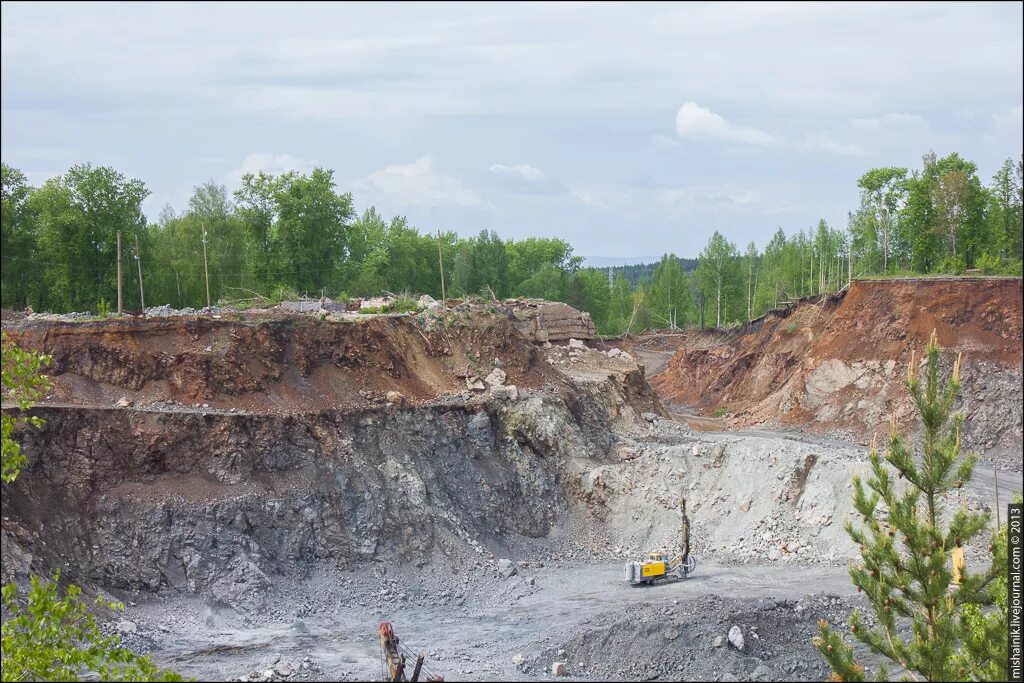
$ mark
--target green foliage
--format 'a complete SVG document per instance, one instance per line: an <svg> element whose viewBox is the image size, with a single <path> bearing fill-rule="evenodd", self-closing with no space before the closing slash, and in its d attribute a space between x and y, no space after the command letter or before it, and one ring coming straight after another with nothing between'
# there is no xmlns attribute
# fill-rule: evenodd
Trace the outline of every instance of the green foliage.
<svg viewBox="0 0 1024 683"><path fill-rule="evenodd" d="M599 333L604 334L609 334L608 321L610 302L610 288L606 271L588 268L578 271L570 281L566 301L572 306L590 313Z"/></svg>
<svg viewBox="0 0 1024 683"><path fill-rule="evenodd" d="M295 296L346 293L362 297L402 291L441 297L442 261L446 295L501 298L522 295L572 303L589 311L602 334L707 323L722 327L753 318L803 297L837 291L852 277L961 273L976 268L989 275L1022 273L1022 163L1007 160L984 188L975 164L954 153L942 158L929 152L919 170L885 167L867 170L858 181L862 200L843 231L823 222L788 234L779 227L760 253L752 242L743 251L716 232L698 259L663 258L658 263L581 270L581 260L564 239L535 237L505 241L488 229L467 240L452 232L423 233L401 216L385 219L372 207L356 217L351 195L336 188L332 171L318 167L308 174L248 174L233 196L212 180L197 187L181 215L166 206L156 224L146 225L141 212L146 186L107 167L78 166L34 189L18 169L2 166L2 303L4 307L59 311L87 309L116 296L116 232L123 231L124 307L137 308L140 302L135 247L138 238L147 303L199 308L207 304L207 271L210 301L275 302L284 287ZM607 291L597 280L599 272L608 283Z"/></svg>
<svg viewBox="0 0 1024 683"><path fill-rule="evenodd" d="M16 583L2 586L2 602L5 615L2 626L2 646L0 650L0 678L5 681L54 680L77 681L81 675L91 672L98 674L101 680L122 681L179 681L184 679L170 671L161 671L146 657L141 657L122 646L118 635L104 636L99 629L93 615L79 599L81 589L71 584L62 597L57 584L59 576L46 583L33 575L31 589L24 603L20 600ZM23 350L2 334L2 398L15 400L23 413L49 386L48 379L39 371L50 361L49 357ZM13 430L18 419L39 428L43 421L33 417L16 418L6 411L2 414L2 481L11 483L27 463L17 443L13 439ZM97 598L96 607L122 610L120 603Z"/></svg>
<svg viewBox="0 0 1024 683"><path fill-rule="evenodd" d="M695 321L696 307L692 293L689 279L675 254L664 254L653 274L650 295L650 311L657 327L679 328Z"/></svg>
<svg viewBox="0 0 1024 683"><path fill-rule="evenodd" d="M715 231L708 244L699 256L699 265L695 273L705 306L709 303L713 306L716 327L720 327L731 319L735 319L730 316L730 306L736 307L739 299L740 273L739 253L735 245L724 238L719 232Z"/></svg>
<svg viewBox="0 0 1024 683"><path fill-rule="evenodd" d="M2 603L11 616L4 620L2 627L2 681L50 680L75 681L88 672L95 672L104 681L183 681L181 676L169 670L161 670L147 657L139 655L124 647L118 635L104 636L93 615L80 599L81 589L71 584L62 598L58 587L59 574L51 582L32 577L32 587L24 604L19 599L17 587L14 583L2 586ZM120 603L97 597L96 607L117 611L124 610Z"/></svg>
<svg viewBox="0 0 1024 683"><path fill-rule="evenodd" d="M52 360L49 356L37 354L20 348L4 334L0 338L0 348L2 348L2 386L0 392L4 400L14 400L17 404L19 414L15 415L13 411L5 409L0 417L0 425L2 429L0 468L0 479L7 483L12 482L27 462L19 444L13 440L13 432L17 423L22 422L38 427L44 423L39 417L22 415L32 404L51 387L47 376L40 374L40 370Z"/></svg>
<svg viewBox="0 0 1024 683"><path fill-rule="evenodd" d="M391 310L396 313L419 312L420 308L418 300L406 293L398 296L394 300Z"/></svg>
<svg viewBox="0 0 1024 683"><path fill-rule="evenodd" d="M973 455L962 456L960 440L965 417L951 410L959 391L959 358L947 382L939 382L939 349L934 332L928 345L923 382L912 354L907 384L923 426L920 452L916 455L905 443L893 423L886 452L881 457L873 445L869 456L871 473L865 484L860 475L854 477L854 505L863 522L858 528L848 521L844 528L861 550L861 563L850 568L851 581L866 597L878 625L870 629L857 609L850 617L850 627L855 637L871 650L914 675L930 681L964 680L970 665L963 658L978 656L978 671L989 663L988 631L964 628L970 623L973 607L992 603L997 579L1005 570L1005 561L994 555L990 566L977 573L962 572L958 586L954 586L950 555L954 548L963 547L986 527L989 515L972 513L961 507L945 526L940 520L945 496L971 478L975 460ZM822 621L815 643L839 680L864 680L865 672L839 634ZM905 641L897 630L897 618L909 620L913 636ZM888 680L884 668L878 674L880 680ZM1006 631L999 636L1005 644Z"/></svg>
<svg viewBox="0 0 1024 683"><path fill-rule="evenodd" d="M1009 679L1006 664L1008 660L1008 576L1002 571L993 581L989 591L992 601L992 608L985 609L975 604L964 605L960 615L960 626L963 636L961 647L954 656L954 667L961 675L962 680L1000 681ZM1002 524L998 532L994 532L992 542L993 564L1002 567L1007 567L1008 537L1007 524ZM1022 500L1019 494L1014 501L1019 504Z"/></svg>
<svg viewBox="0 0 1024 683"><path fill-rule="evenodd" d="M28 198L29 208L38 221L35 253L41 266L39 276L46 285L39 293L39 305L74 310L86 310L102 297L113 299L116 295L116 233L122 230L125 249L134 248L134 240L146 238L144 217L140 206L149 193L141 179L127 179L113 168L84 165L73 166L65 175L48 180ZM126 307L139 306L137 281L132 268L125 268Z"/></svg>
<svg viewBox="0 0 1024 683"><path fill-rule="evenodd" d="M108 316L110 312L110 308L109 304L105 298L101 298L97 304L97 315L102 318L104 318Z"/></svg>

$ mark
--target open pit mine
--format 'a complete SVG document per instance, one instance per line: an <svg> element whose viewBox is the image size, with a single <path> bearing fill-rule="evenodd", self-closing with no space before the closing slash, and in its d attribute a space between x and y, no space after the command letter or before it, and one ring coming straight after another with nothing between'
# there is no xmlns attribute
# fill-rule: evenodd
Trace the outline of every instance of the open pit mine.
<svg viewBox="0 0 1024 683"><path fill-rule="evenodd" d="M125 602L126 610L103 624L130 647L191 678L240 681L379 680L403 655L406 678L457 680L823 680L830 672L811 642L821 618L841 627L859 598L847 571L857 551L842 526L853 517L851 475L866 468L867 442L887 430L891 415L911 433L916 425L903 382L912 349L919 354L935 329L949 364L961 352L966 445L980 456L974 478L955 493L949 508L992 509L1022 490L1021 279L919 281L857 281L839 295L808 299L731 331L699 330L601 340L588 316L561 304L530 301L430 304L409 314L358 314L317 304L259 310L186 312L153 309L143 318L4 314L3 331L24 348L50 354L52 390L29 411L46 423L17 431L30 465L2 491L2 579L24 585L28 576L60 570L62 579ZM660 581L627 581L622 568L653 550L663 553L644 565ZM985 548L966 548L966 562L981 562Z"/></svg>

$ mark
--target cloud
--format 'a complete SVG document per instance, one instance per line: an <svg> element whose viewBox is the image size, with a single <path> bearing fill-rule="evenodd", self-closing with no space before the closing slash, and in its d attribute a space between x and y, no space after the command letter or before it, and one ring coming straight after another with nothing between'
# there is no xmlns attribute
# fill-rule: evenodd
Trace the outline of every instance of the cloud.
<svg viewBox="0 0 1024 683"><path fill-rule="evenodd" d="M229 172L226 178L228 185L232 187L240 185L243 176L250 173L255 174L262 172L275 175L292 171L307 174L320 165L318 161L314 159L309 160L296 157L289 154L276 154L260 152L249 154L242 162L240 167Z"/></svg>
<svg viewBox="0 0 1024 683"><path fill-rule="evenodd" d="M651 141L654 146L671 148L672 147L678 147L679 145L678 141L669 136L658 134L653 134L651 137Z"/></svg>
<svg viewBox="0 0 1024 683"><path fill-rule="evenodd" d="M805 149L811 151L819 151L841 155L858 156L866 155L866 150L859 145L841 142L835 139L826 131L806 135L801 145Z"/></svg>
<svg viewBox="0 0 1024 683"><path fill-rule="evenodd" d="M496 175L512 176L519 177L532 182L538 182L544 180L546 176L544 172L528 164L521 164L509 167L502 164L494 164L489 167L489 172Z"/></svg>
<svg viewBox="0 0 1024 683"><path fill-rule="evenodd" d="M758 146L771 146L780 142L776 136L753 128L735 126L720 115L694 102L685 102L678 111L676 117L676 131L681 138L708 139Z"/></svg>
<svg viewBox="0 0 1024 683"><path fill-rule="evenodd" d="M465 186L458 177L440 172L434 159L429 155L424 155L412 163L391 165L370 174L360 185L393 204L400 206L411 206L427 208L444 207L474 207L483 206L485 202L476 192Z"/></svg>
<svg viewBox="0 0 1024 683"><path fill-rule="evenodd" d="M607 211L626 208L632 204L633 196L629 191L613 188L588 188L578 187L570 190L570 194L581 203L591 208L603 211Z"/></svg>
<svg viewBox="0 0 1024 683"><path fill-rule="evenodd" d="M924 131L930 129L929 122L919 115L907 113L896 112L885 114L879 117L871 118L858 118L851 120L850 125L856 129L871 131L886 130L917 130Z"/></svg>
<svg viewBox="0 0 1024 683"><path fill-rule="evenodd" d="M699 210L712 212L730 211L769 214L784 213L798 210L799 206L789 201L766 196L759 191L739 189L729 185L719 186L696 186L664 189L656 193L655 198L666 209Z"/></svg>
<svg viewBox="0 0 1024 683"><path fill-rule="evenodd" d="M483 180L496 191L528 195L549 195L564 194L566 190L565 184L548 176L544 171L529 164L520 164L512 166L501 164L494 164L489 167L487 177Z"/></svg>

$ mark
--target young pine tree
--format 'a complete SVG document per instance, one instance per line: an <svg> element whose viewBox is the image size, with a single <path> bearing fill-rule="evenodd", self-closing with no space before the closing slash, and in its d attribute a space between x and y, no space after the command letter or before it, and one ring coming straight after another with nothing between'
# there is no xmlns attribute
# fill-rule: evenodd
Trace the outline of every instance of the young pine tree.
<svg viewBox="0 0 1024 683"><path fill-rule="evenodd" d="M870 649L901 668L914 680L940 681L963 680L977 675L978 670L970 671L963 657L964 644L972 638L964 618L977 605L991 604L994 580L1005 571L1005 561L999 562L994 552L991 567L975 575L961 570L958 586L953 583L952 550L965 545L989 524L988 514L973 514L962 508L954 512L947 525L941 520L946 495L970 479L975 461L974 455L961 456L962 414L951 411L959 390L959 357L947 382L939 380L939 349L934 331L928 345L923 382L912 354L907 383L921 420L923 433L918 455L908 448L893 421L887 450L881 457L873 445L870 454L871 473L865 485L859 476L854 477L854 507L864 520L860 529L847 522L846 531L860 547L862 563L849 569L853 583L866 596L878 626L869 629L857 609L848 622L855 637ZM855 661L852 648L823 620L815 643L832 669L834 681L865 681L865 668ZM897 629L897 621L908 620L910 635L905 640ZM878 680L888 680L888 670L883 664L877 674Z"/></svg>

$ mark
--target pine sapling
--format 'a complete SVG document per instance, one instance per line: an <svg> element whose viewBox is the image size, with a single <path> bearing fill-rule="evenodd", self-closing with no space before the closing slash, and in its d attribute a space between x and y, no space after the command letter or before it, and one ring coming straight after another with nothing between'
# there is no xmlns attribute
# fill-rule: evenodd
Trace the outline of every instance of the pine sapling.
<svg viewBox="0 0 1024 683"><path fill-rule="evenodd" d="M848 520L845 529L860 549L861 562L850 567L852 583L865 595L877 626L868 627L858 609L852 613L849 624L853 635L871 651L894 664L912 680L962 680L978 673L965 666L963 655L957 656L970 636L965 627L965 607L991 604L993 582L1006 568L993 557L991 566L975 575L961 570L958 584L954 584L951 555L954 548L962 548L989 524L988 514L971 513L961 506L945 524L942 512L949 494L971 479L976 457L960 454L964 415L951 411L960 389L960 356L956 360L949 380L940 383L938 339L934 331L928 344L922 381L912 352L906 383L921 421L922 433L917 453L907 446L892 420L887 450L880 456L873 442L869 456L871 472L865 483L858 474L854 478L854 506L863 523L856 527ZM868 675L843 637L822 620L815 643L832 669L834 681L863 681ZM884 663L877 673L878 680L888 680L889 673ZM907 638L897 625L910 625Z"/></svg>

